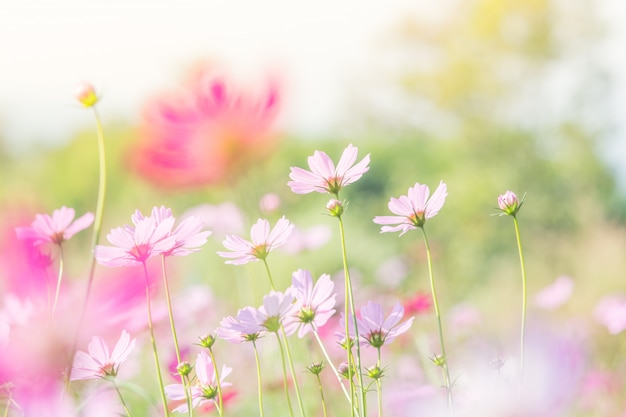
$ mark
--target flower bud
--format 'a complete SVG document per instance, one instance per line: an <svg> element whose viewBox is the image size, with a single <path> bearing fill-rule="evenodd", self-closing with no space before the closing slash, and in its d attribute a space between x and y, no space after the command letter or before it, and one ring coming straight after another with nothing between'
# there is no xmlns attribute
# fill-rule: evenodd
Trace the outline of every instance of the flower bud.
<svg viewBox="0 0 626 417"><path fill-rule="evenodd" d="M332 199L327 203L326 208L329 212L331 216L335 217L339 217L343 214L344 210L344 207L342 202L336 199Z"/></svg>
<svg viewBox="0 0 626 417"><path fill-rule="evenodd" d="M433 364L439 367L443 367L446 363L446 359L444 356L440 356L435 354L430 360L434 363Z"/></svg>
<svg viewBox="0 0 626 417"><path fill-rule="evenodd" d="M376 380L381 379L384 375L384 369L381 368L377 365L367 368L367 373L369 378Z"/></svg>
<svg viewBox="0 0 626 417"><path fill-rule="evenodd" d="M515 193L511 191L507 191L498 197L498 205L501 211L505 214L515 216L521 207L523 200L521 203Z"/></svg>
<svg viewBox="0 0 626 417"><path fill-rule="evenodd" d="M214 344L216 340L216 337L212 335L207 335L200 337L200 346L210 349Z"/></svg>
<svg viewBox="0 0 626 417"><path fill-rule="evenodd" d="M83 82L76 87L75 94L76 99L85 107L91 107L95 105L99 99L96 93L94 88L91 84Z"/></svg>
<svg viewBox="0 0 626 417"><path fill-rule="evenodd" d="M315 375L319 375L322 371L324 369L324 365L323 362L314 362L308 367L307 368L308 371Z"/></svg>
<svg viewBox="0 0 626 417"><path fill-rule="evenodd" d="M337 370L338 373L345 379L349 379L350 377L355 375L355 370L354 366L349 366L347 362L342 362L339 366Z"/></svg>
<svg viewBox="0 0 626 417"><path fill-rule="evenodd" d="M180 376L187 376L191 373L192 367L188 362L184 361L178 364L176 369Z"/></svg>

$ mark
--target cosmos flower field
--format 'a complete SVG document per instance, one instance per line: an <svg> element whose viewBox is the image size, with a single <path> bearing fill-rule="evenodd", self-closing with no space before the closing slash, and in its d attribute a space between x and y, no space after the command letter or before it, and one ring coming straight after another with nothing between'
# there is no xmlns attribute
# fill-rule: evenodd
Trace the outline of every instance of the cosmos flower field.
<svg viewBox="0 0 626 417"><path fill-rule="evenodd" d="M338 153L308 143L306 156L292 157L297 163L272 162L283 189L266 189L247 212L231 200L177 204L144 200L122 207L109 197L124 183L107 172L107 131L100 121L98 92L89 84L80 84L75 97L95 121L92 145L99 163L88 210L72 206L72 201L38 212L17 214L3 227L2 290L0 317L0 398L3 417L216 415L223 416L538 416L626 416L622 331L626 328L626 297L616 290L596 300L592 309L564 310L575 292L575 279L564 273L537 284L528 235L537 232L526 215L538 197L506 185L481 201L486 220L497 225L506 241L499 256L507 259L506 287L485 289L463 300L446 279L456 254L444 251L451 234L442 235L439 226L455 216L454 193L446 178L400 175L399 193L378 195L373 217L359 193L373 193L361 184L375 184L377 153L367 143L343 143ZM185 86L194 98L165 95L149 104L139 140L133 145L129 171L161 187L240 187L233 173L256 168L279 143L270 133L279 97L272 83L258 96L235 95L221 79L199 72ZM497 307L500 317L485 315L479 303ZM381 263L376 272L367 270L369 256ZM392 240L409 246L389 254ZM252 196L242 187L235 195ZM418 287L402 283L420 281Z"/></svg>

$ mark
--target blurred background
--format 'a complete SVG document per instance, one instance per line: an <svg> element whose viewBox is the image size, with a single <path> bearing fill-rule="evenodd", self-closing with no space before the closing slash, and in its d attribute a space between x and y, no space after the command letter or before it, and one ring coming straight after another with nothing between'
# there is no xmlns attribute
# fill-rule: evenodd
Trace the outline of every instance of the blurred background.
<svg viewBox="0 0 626 417"><path fill-rule="evenodd" d="M95 209L98 167L93 116L76 102L72 93L77 82L90 81L102 97L97 107L103 121L108 153L109 185L103 231L127 223L136 207L146 212L156 205L171 206L176 214L202 213L217 231L208 249L181 264L179 289L191 283L209 285L217 300L232 297L221 309L229 315L245 303L256 304L267 289L263 280L255 280L250 293L245 275L260 274L259 264L235 270L211 253L220 249L224 233L246 234L259 216L275 220L284 213L301 231L294 250L271 259L282 286L288 286L292 270L308 268L316 275L341 271L335 224L324 215L325 196L296 196L286 187L290 166L306 167L306 158L316 150L325 150L336 162L349 142L359 147L359 158L371 153L371 170L346 190L348 247L362 302L372 296L408 299L429 289L422 242L418 234L380 235L371 218L388 213L387 202L418 182L434 187L443 179L450 193L443 209L428 225L443 311L469 306L492 327L503 330L518 316L519 266L511 219L496 216L497 196L509 189L526 198L520 217L531 296L565 275L574 283L573 294L550 312L551 318L584 323L598 353L598 368L614 366L615 341L594 319L593 310L603 297L623 291L626 260L626 123L622 113L626 105L625 4L617 0L471 0L362 2L216 1L149 2L28 1L0 3L0 202L5 224L18 218L28 225L29 213L48 213L64 204L81 213ZM531 317L546 321L546 306L532 304ZM67 266L78 279L85 264ZM208 326L218 325L217 313ZM239 288L234 298L232 282Z"/></svg>

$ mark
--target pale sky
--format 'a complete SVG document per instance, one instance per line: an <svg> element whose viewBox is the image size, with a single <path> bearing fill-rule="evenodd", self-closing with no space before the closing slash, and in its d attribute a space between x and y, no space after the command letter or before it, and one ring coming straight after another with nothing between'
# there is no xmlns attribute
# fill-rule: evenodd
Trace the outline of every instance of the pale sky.
<svg viewBox="0 0 626 417"><path fill-rule="evenodd" d="M279 72L284 78L286 96L280 122L281 128L306 135L331 133L339 115L346 111L342 98L347 86L366 73L376 55L374 46L408 12L433 19L447 7L454 7L459 0L335 0L298 1L289 0L57 0L0 0L0 135L16 150L27 148L35 143L64 144L79 129L92 127L92 120L73 102L74 85L83 80L92 82L104 96L99 106L104 121L123 120L134 122L139 118L142 104L153 94L179 82L190 64L200 59L210 59L226 64L244 79L261 78ZM615 119L619 122L614 134L614 148L607 154L618 167L626 157L626 123L620 111L626 102L626 55L623 51L626 37L626 0L600 0L597 6L612 35L602 46L613 80Z"/></svg>

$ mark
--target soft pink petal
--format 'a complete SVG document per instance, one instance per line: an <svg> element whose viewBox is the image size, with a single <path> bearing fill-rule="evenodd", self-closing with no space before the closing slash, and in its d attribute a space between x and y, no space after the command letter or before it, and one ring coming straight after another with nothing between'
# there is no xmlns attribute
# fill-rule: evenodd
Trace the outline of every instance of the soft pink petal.
<svg viewBox="0 0 626 417"><path fill-rule="evenodd" d="M350 143L346 149L343 152L337 165L334 175L344 177L349 169L353 165L356 160L358 153L358 149L351 144Z"/></svg>
<svg viewBox="0 0 626 417"><path fill-rule="evenodd" d="M89 212L74 221L71 225L65 229L64 239L69 239L75 234L89 227L94 221L94 217L93 213Z"/></svg>
<svg viewBox="0 0 626 417"><path fill-rule="evenodd" d="M441 181L439 185L428 202L426 204L425 217L429 218L433 217L438 214L444 203L447 195L447 188L446 184Z"/></svg>

